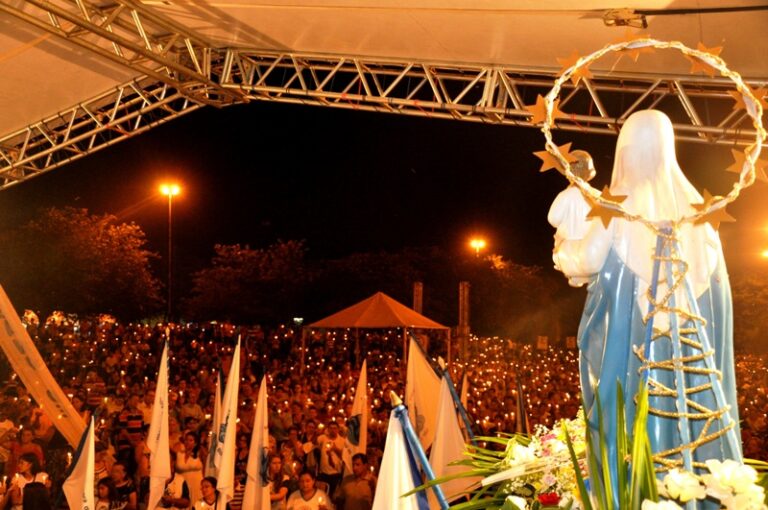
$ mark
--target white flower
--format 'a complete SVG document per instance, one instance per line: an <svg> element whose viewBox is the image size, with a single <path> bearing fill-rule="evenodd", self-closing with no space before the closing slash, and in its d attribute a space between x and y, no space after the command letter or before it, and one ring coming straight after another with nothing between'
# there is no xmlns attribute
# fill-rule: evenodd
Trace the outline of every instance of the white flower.
<svg viewBox="0 0 768 510"><path fill-rule="evenodd" d="M510 495L505 499L514 505L520 510L527 510L527 503L525 499L521 497L517 496Z"/></svg>
<svg viewBox="0 0 768 510"><path fill-rule="evenodd" d="M704 475L702 478L707 486L707 492L710 493L710 488L713 496L717 497L714 493L730 493L731 490L738 494L747 491L757 480L757 474L755 470L749 466L744 465L731 459L727 459L723 462L714 459L706 460L707 467L712 475Z"/></svg>
<svg viewBox="0 0 768 510"><path fill-rule="evenodd" d="M536 460L536 456L534 450L523 446L518 444L515 444L512 449L512 456L516 463L530 462Z"/></svg>
<svg viewBox="0 0 768 510"><path fill-rule="evenodd" d="M665 492L670 498L678 500L684 503L692 499L702 499L706 497L706 488L700 484L699 480L696 476L689 472L676 469L672 469L664 478L663 482L666 490Z"/></svg>
<svg viewBox="0 0 768 510"><path fill-rule="evenodd" d="M671 501L662 500L657 503L650 500L644 500L642 503L641 510L682 510L682 507Z"/></svg>
<svg viewBox="0 0 768 510"><path fill-rule="evenodd" d="M754 485L744 492L721 499L721 502L727 510L764 510L767 508L764 504L764 488Z"/></svg>

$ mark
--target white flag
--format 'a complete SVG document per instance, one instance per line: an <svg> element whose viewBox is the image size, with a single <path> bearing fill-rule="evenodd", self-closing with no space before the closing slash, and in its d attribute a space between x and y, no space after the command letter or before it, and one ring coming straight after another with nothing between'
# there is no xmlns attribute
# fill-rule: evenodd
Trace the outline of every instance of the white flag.
<svg viewBox="0 0 768 510"><path fill-rule="evenodd" d="M390 418L385 447L380 467L379 476L373 501L372 510L418 510L425 506L419 504L419 499L415 493L405 498L400 497L418 486L414 481L414 476L406 438L401 425L393 409Z"/></svg>
<svg viewBox="0 0 768 510"><path fill-rule="evenodd" d="M72 447L77 447L85 432L87 426L52 375L46 364L26 330L4 290L0 286L0 347L24 386L45 411L47 416Z"/></svg>
<svg viewBox="0 0 768 510"><path fill-rule="evenodd" d="M69 507L86 510L93 510L95 506L94 477L95 449L94 428L93 419L92 417L90 423L85 432L84 440L74 467L70 475L63 483L62 488Z"/></svg>
<svg viewBox="0 0 768 510"><path fill-rule="evenodd" d="M440 380L418 344L411 337L408 354L407 373L405 396L405 401L413 427L425 451L430 447L434 438L437 419L437 396L440 390Z"/></svg>
<svg viewBox="0 0 768 510"><path fill-rule="evenodd" d="M349 420L347 424L347 435L342 456L346 468L349 473L352 473L352 456L358 453L366 454L367 448L367 434L368 422L370 418L370 407L368 402L367 369L367 360L364 360L361 368L357 386Z"/></svg>
<svg viewBox="0 0 768 510"><path fill-rule="evenodd" d="M211 434L209 442L209 452L204 471L205 476L210 476L218 478L218 473L219 467L216 463L217 459L216 455L218 438L218 432L220 428L222 415L221 402L221 388L222 374L220 370L217 375L215 401L212 419Z"/></svg>
<svg viewBox="0 0 768 510"><path fill-rule="evenodd" d="M268 466L267 454L269 437L268 424L267 395L267 380L265 376L262 380L257 399L257 404L248 460L246 471L247 477L243 499L242 508L257 510L269 510L271 506L269 488L266 478L266 474Z"/></svg>
<svg viewBox="0 0 768 510"><path fill-rule="evenodd" d="M168 343L166 342L161 358L156 387L155 399L153 407L151 422L147 437L147 446L150 451L150 467L148 509L155 509L164 493L166 481L171 477L169 431L168 425L169 421L168 398L169 393L168 376Z"/></svg>
<svg viewBox="0 0 768 510"><path fill-rule="evenodd" d="M455 406L448 384L447 380L444 376L441 381L436 432L429 460L436 478L440 478L468 470L467 466L450 466L449 464L463 458L465 447L464 438L460 428ZM448 502L470 486L480 481L480 477L475 478L459 478L439 484ZM433 494L429 490L430 508L439 508Z"/></svg>
<svg viewBox="0 0 768 510"><path fill-rule="evenodd" d="M236 452L236 426L240 378L240 338L239 338L234 352L222 402L222 409L223 413L217 443L216 457L220 459L217 483L219 493L218 508L225 508L227 503L233 498L235 485L234 467Z"/></svg>

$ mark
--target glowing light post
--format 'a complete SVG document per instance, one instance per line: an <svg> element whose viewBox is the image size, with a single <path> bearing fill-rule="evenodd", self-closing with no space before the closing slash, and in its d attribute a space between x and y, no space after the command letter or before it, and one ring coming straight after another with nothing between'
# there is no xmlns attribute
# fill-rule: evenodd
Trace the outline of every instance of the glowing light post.
<svg viewBox="0 0 768 510"><path fill-rule="evenodd" d="M480 251L486 248L487 244L486 240L481 238L474 238L470 240L470 247L475 250L476 257L480 257L479 256Z"/></svg>
<svg viewBox="0 0 768 510"><path fill-rule="evenodd" d="M167 302L167 321L170 322L172 315L172 203L173 197L180 193L180 186L175 183L170 184L162 184L160 187L160 192L168 197L168 268L167 289L168 293Z"/></svg>

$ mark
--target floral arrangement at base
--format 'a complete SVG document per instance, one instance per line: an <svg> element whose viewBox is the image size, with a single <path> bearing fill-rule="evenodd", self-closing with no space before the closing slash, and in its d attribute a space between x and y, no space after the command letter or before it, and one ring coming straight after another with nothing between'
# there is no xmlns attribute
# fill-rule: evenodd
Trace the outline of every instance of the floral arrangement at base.
<svg viewBox="0 0 768 510"><path fill-rule="evenodd" d="M619 386L617 408L620 476L618 494L612 495L610 475L599 470L597 458L606 458L606 444L591 445L582 409L572 420L561 420L551 429L538 425L533 435L509 434L498 437L477 437L476 441L485 447L467 445L466 459L454 463L470 468L459 476L483 478L481 488L467 494L466 499L450 506L454 510L626 510L678 510L707 500L711 509L716 504L727 510L767 510L768 463L746 459L744 464L731 460L706 460L707 473L696 474L680 469L672 469L661 478L657 478L650 450L650 443L647 432L648 396L647 388L642 388L637 397L637 410L631 436L626 433L623 393ZM447 480L437 479L416 489L422 490ZM593 479L588 478L588 471L599 474ZM601 438L603 424L599 423Z"/></svg>

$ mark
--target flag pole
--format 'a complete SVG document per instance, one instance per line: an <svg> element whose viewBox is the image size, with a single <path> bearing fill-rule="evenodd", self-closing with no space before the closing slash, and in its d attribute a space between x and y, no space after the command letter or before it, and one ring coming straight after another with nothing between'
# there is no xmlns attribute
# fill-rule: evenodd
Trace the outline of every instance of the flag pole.
<svg viewBox="0 0 768 510"><path fill-rule="evenodd" d="M390 395L391 402L394 406L395 415L398 419L400 423L408 443L409 448L417 457L423 469L428 481L434 481L436 477L416 434L413 429L409 418L407 409L395 392L391 390ZM440 506L441 510L448 510L449 506L441 488L437 483L431 487Z"/></svg>
<svg viewBox="0 0 768 510"><path fill-rule="evenodd" d="M465 409L459 397L447 367L442 357L438 357L438 362L443 372L443 376L446 380L454 403L464 423L469 439L474 446L478 446L472 430L472 426Z"/></svg>

